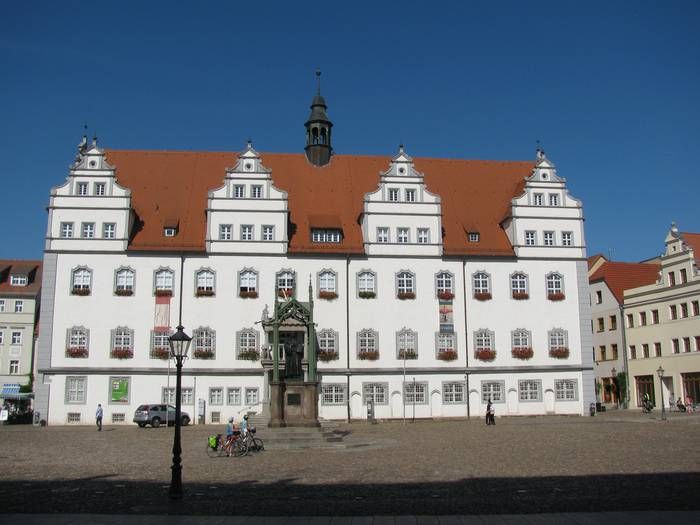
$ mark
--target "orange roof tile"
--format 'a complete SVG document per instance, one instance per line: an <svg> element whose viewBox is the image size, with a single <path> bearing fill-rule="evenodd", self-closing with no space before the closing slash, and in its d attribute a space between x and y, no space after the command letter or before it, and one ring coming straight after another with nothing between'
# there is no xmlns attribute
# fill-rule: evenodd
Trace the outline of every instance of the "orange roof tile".
<svg viewBox="0 0 700 525"><path fill-rule="evenodd" d="M700 233L681 232L681 235L683 240L689 247L693 249L695 261L697 266L700 266Z"/></svg>
<svg viewBox="0 0 700 525"><path fill-rule="evenodd" d="M225 168L235 165L238 154L230 152L135 151L109 150L106 158L115 166L118 182L132 191L132 205L140 219L130 242L129 250L205 251L205 240L207 192L224 184ZM358 220L363 210L363 195L376 189L379 183L379 174L389 168L391 157L336 155L328 165L319 168L309 163L304 154L261 153L263 165L272 170L272 178L276 187L288 192L291 227L289 253L364 253L362 233ZM424 173L427 189L442 198L444 237L444 254L449 255L472 255L512 256L514 252L499 222L510 213L510 200L522 192L525 177L530 175L534 162L524 161L509 162L416 158L415 168ZM341 244L313 244L310 238L310 223L323 216L333 217L333 224L342 227L344 238ZM179 218L178 236L165 238L162 229L165 221ZM480 243L466 243L466 231L479 231Z"/></svg>
<svg viewBox="0 0 700 525"><path fill-rule="evenodd" d="M612 262L606 261L602 265L589 279L589 283L605 281L620 305L623 303L624 295L624 290L638 287L655 283L658 278L658 274L660 270L660 265L656 264L631 263L621 262Z"/></svg>

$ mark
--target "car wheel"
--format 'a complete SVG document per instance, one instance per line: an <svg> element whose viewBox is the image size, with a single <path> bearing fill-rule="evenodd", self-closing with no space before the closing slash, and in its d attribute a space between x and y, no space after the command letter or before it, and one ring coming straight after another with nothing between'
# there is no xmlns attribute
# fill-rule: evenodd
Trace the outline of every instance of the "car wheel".
<svg viewBox="0 0 700 525"><path fill-rule="evenodd" d="M160 422L161 422L159 417L154 417L152 420L151 424L153 428L157 428L160 426Z"/></svg>
<svg viewBox="0 0 700 525"><path fill-rule="evenodd" d="M182 427L183 426L188 426L190 422L190 421L189 417L185 416L183 416L181 420Z"/></svg>
<svg viewBox="0 0 700 525"><path fill-rule="evenodd" d="M140 428L144 428L146 425L146 423L138 423L138 425Z"/></svg>

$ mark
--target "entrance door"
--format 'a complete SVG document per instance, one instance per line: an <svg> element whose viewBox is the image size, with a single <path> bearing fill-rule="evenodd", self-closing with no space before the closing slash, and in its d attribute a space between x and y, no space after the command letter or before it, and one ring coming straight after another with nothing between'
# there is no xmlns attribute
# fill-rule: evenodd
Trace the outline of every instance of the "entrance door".
<svg viewBox="0 0 700 525"><path fill-rule="evenodd" d="M683 373L682 376L684 394L686 401L690 398L691 402L696 403L700 400L700 373Z"/></svg>
<svg viewBox="0 0 700 525"><path fill-rule="evenodd" d="M646 375L644 376L635 376L636 387L637 395L637 406L642 406L642 402L645 394L648 394L649 398L652 402L652 406L656 404L655 399L654 384L653 379L653 375Z"/></svg>

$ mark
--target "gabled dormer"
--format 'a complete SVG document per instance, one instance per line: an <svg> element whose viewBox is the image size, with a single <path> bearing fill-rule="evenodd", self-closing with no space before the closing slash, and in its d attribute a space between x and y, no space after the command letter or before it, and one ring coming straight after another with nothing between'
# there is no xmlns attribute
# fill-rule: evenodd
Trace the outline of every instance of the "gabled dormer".
<svg viewBox="0 0 700 525"><path fill-rule="evenodd" d="M684 285L700 277L698 270L698 255L695 249L698 245L700 238L699 234L684 232L680 232L675 222L673 222L670 229L665 238L665 251L661 258L662 274L663 282L668 286Z"/></svg>
<svg viewBox="0 0 700 525"><path fill-rule="evenodd" d="M252 142L248 141L246 149L239 155L234 168L227 168L223 186L209 192L207 218L207 252L215 253L286 253L288 237L287 226L288 200L287 193L275 187L271 175L271 170L265 167L259 154L253 147Z"/></svg>
<svg viewBox="0 0 700 525"><path fill-rule="evenodd" d="M424 181L424 175L415 169L414 163L401 144L398 154L392 159L388 170L380 174L380 178L377 190L366 194L364 198L364 209L361 221L365 250L368 255L431 255L438 256L442 254L442 226L440 197L428 191Z"/></svg>
<svg viewBox="0 0 700 525"><path fill-rule="evenodd" d="M582 204L568 193L565 179L557 175L556 166L547 157L544 151L538 147L536 151L536 160L530 176L525 178L523 193L511 200L511 213L502 223L518 257L562 257L581 258L585 257L585 246Z"/></svg>
<svg viewBox="0 0 700 525"><path fill-rule="evenodd" d="M682 237L679 231L675 222L672 222L671 227L665 238L665 256L670 256L675 254L679 254L686 250Z"/></svg>
<svg viewBox="0 0 700 525"><path fill-rule="evenodd" d="M104 150L99 147L96 136L89 145L84 135L78 147L77 156L71 165L65 184L51 189L48 225L45 250L115 251L126 251L133 221L131 206L130 190L119 185L116 176L116 168L107 162Z"/></svg>

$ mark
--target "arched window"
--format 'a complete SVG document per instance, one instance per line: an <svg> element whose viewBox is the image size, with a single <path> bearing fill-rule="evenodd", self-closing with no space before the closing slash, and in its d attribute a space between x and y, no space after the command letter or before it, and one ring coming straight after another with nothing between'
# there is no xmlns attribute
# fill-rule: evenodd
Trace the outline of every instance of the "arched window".
<svg viewBox="0 0 700 525"><path fill-rule="evenodd" d="M134 290L135 272L130 268L119 268L115 274L115 294L118 295L128 296L133 294Z"/></svg>
<svg viewBox="0 0 700 525"><path fill-rule="evenodd" d="M336 284L337 278L336 273L330 270L323 270L318 275L318 290L319 298L328 299L333 299L337 297Z"/></svg>
<svg viewBox="0 0 700 525"><path fill-rule="evenodd" d="M89 330L81 326L79 327L73 327L67 330L67 338L66 355L67 357L76 358L88 357L89 345Z"/></svg>
<svg viewBox="0 0 700 525"><path fill-rule="evenodd" d="M439 299L449 300L454 298L454 279L453 275L449 272L442 271L436 275L436 293Z"/></svg>
<svg viewBox="0 0 700 525"><path fill-rule="evenodd" d="M133 357L134 341L134 331L126 327L118 327L112 330L111 339L111 352L110 357L120 359L127 359Z"/></svg>
<svg viewBox="0 0 700 525"><path fill-rule="evenodd" d="M154 284L155 294L165 296L172 295L173 291L174 274L171 270L167 269L160 269L155 272L154 280Z"/></svg>
<svg viewBox="0 0 700 525"><path fill-rule="evenodd" d="M215 293L215 273L209 269L202 269L196 272L196 296L213 296Z"/></svg>
<svg viewBox="0 0 700 525"><path fill-rule="evenodd" d="M546 275L546 287L547 295L548 299L553 300L564 300L563 277L559 273L553 272Z"/></svg>
<svg viewBox="0 0 700 525"><path fill-rule="evenodd" d="M360 271L357 276L357 282L358 296L361 298L372 298L376 297L376 276L374 272L367 270Z"/></svg>
<svg viewBox="0 0 700 525"><path fill-rule="evenodd" d="M290 270L282 270L276 275L277 291L278 296L286 299L291 297L294 295L295 287L295 274Z"/></svg>
<svg viewBox="0 0 700 525"><path fill-rule="evenodd" d="M71 293L74 295L89 295L91 292L91 284L92 272L89 268L81 267L73 270L71 280Z"/></svg>
<svg viewBox="0 0 700 525"><path fill-rule="evenodd" d="M517 272L510 275L511 293L513 299L529 299L528 278L526 274L521 272Z"/></svg>
<svg viewBox="0 0 700 525"><path fill-rule="evenodd" d="M256 361L260 357L259 350L259 335L256 330L248 328L242 330L237 333L236 342L237 340L237 358Z"/></svg>
<svg viewBox="0 0 700 525"><path fill-rule="evenodd" d="M363 329L358 334L358 343L357 347L358 351L358 359L367 360L375 360L379 357L378 338L378 333L370 329Z"/></svg>
<svg viewBox="0 0 700 525"><path fill-rule="evenodd" d="M404 328L397 333L397 359L417 359L418 355L417 344L417 333L409 329Z"/></svg>
<svg viewBox="0 0 700 525"><path fill-rule="evenodd" d="M401 299L411 299L415 298L415 277L412 272L404 270L400 272L396 275L396 279L397 297Z"/></svg>
<svg viewBox="0 0 700 525"><path fill-rule="evenodd" d="M258 275L256 271L251 269L244 269L239 274L239 297L252 298L258 297Z"/></svg>
<svg viewBox="0 0 700 525"><path fill-rule="evenodd" d="M494 359L496 355L495 346L495 339L494 332L487 329L480 329L474 332L474 352L475 358L484 361L490 361Z"/></svg>
<svg viewBox="0 0 700 525"><path fill-rule="evenodd" d="M193 339L193 358L198 359L215 359L215 331L207 327L201 327L194 330Z"/></svg>
<svg viewBox="0 0 700 525"><path fill-rule="evenodd" d="M321 361L330 361L338 358L338 333L329 329L324 329L317 332L318 344L318 356Z"/></svg>
<svg viewBox="0 0 700 525"><path fill-rule="evenodd" d="M555 328L548 332L549 352L550 357L562 359L569 357L568 339L568 335L567 331L559 328Z"/></svg>
<svg viewBox="0 0 700 525"><path fill-rule="evenodd" d="M490 276L485 272L478 272L472 275L473 290L474 298L478 300L487 300L491 299Z"/></svg>

